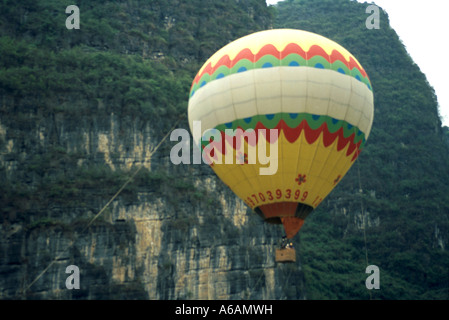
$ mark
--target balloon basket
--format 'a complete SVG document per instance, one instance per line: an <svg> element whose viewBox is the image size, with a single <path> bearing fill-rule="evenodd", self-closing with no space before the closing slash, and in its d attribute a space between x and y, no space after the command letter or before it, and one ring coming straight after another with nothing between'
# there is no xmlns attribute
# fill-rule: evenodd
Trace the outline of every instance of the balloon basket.
<svg viewBox="0 0 449 320"><path fill-rule="evenodd" d="M276 262L284 263L287 262L296 262L296 252L294 248L286 248L282 249L276 249Z"/></svg>

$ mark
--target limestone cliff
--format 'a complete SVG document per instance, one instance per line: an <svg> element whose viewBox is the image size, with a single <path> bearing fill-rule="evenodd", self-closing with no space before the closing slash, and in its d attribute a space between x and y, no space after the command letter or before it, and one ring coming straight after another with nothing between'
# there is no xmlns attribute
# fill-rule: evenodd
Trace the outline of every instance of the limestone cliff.
<svg viewBox="0 0 449 320"><path fill-rule="evenodd" d="M10 215L2 217L1 232L1 298L78 299L261 299L304 298L301 264L278 266L274 260L274 251L282 234L281 226L266 225L226 188L206 165L177 167L172 165L163 149L153 163L148 156L150 147L158 142L152 135L151 123L137 120L126 124L126 132L118 134L125 123L113 115L96 125L71 125L72 120L60 115L50 122L33 125L32 132L44 132L53 124L59 144L71 154L83 149L87 157L92 156L100 164L110 167L112 171L121 169L124 176L141 166L151 168L145 173L150 175L152 167L171 176L182 178L189 177L189 185L182 185L174 179L175 187L166 185L161 179L162 191L151 191L155 186L142 185L130 195L117 198L91 226L86 226L106 202L101 184L91 190L83 190L70 205L61 199L49 200L46 207L29 208L27 217ZM68 276L64 271L69 264L80 267L80 290L68 290L64 282ZM28 141L13 137L11 129L3 125L9 154L21 154L19 146ZM32 144L36 149L49 144L49 134L36 134ZM17 159L6 160L8 154L3 153L3 167L17 168ZM84 159L77 159L76 166L83 167ZM30 150L22 150L22 157L29 157ZM93 120L87 116L80 123L88 123ZM122 186L118 183L111 188L117 190ZM11 169L4 172L13 175L15 170ZM60 161L54 157L49 161ZM45 271L55 258L54 263Z"/></svg>
<svg viewBox="0 0 449 320"><path fill-rule="evenodd" d="M151 152L181 115L185 115L190 82L203 60L226 43L250 32L268 28L271 23L271 15L264 0L220 1L126 1L79 4L82 24L80 30L65 30L64 6L44 0L21 4L1 3L1 19L7 19L15 28L1 27L2 39L0 129L0 176L4 183L1 188L0 245L0 299L305 299L303 275L300 264L279 267L274 260L274 251L282 234L281 226L267 226L225 187L206 165L174 166L169 159L170 149L174 144L167 140L151 158ZM67 290L68 265L77 265L80 272L80 289ZM139 168L139 173L109 205L104 206ZM179 126L187 128L185 119ZM37 22L46 20L47 27Z"/></svg>
<svg viewBox="0 0 449 320"><path fill-rule="evenodd" d="M276 9L267 7L264 0L159 0L79 1L81 29L67 30L65 9L72 1L33 0L0 2L0 205L0 299L407 299L448 299L449 182L447 128L441 128L435 93L390 26L386 12L380 11L380 29L368 30L366 26L366 4L348 0L298 0L281 2ZM181 117L178 128L189 128L185 118L190 85L195 74L210 55L231 41L253 32L275 27L296 28L318 33L338 42L357 57L370 75L375 95L375 118L371 136L358 161L337 187L308 218L295 240L297 264L276 265L274 251L283 233L282 226L266 224L233 195L206 165L174 165L169 161L170 150L177 142L165 141L153 155L153 150ZM365 285L367 264L378 265L381 273L381 289L368 291ZM80 289L66 289L66 267L78 265L80 273Z"/></svg>

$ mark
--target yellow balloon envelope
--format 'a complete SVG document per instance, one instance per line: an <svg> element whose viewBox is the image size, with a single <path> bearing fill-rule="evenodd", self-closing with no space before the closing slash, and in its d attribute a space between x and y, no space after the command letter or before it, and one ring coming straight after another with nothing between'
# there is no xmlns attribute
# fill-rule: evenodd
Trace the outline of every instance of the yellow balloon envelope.
<svg viewBox="0 0 449 320"><path fill-rule="evenodd" d="M367 74L355 57L335 42L316 34L299 30L279 29L254 33L228 44L212 56L199 71L192 84L188 108L189 122L195 141L202 149L203 157L223 182L254 211L270 222L282 222L288 238L292 238L300 229L305 219L323 200L342 179L361 152L371 131L374 111L372 87ZM201 125L200 136L194 128L195 123Z"/></svg>

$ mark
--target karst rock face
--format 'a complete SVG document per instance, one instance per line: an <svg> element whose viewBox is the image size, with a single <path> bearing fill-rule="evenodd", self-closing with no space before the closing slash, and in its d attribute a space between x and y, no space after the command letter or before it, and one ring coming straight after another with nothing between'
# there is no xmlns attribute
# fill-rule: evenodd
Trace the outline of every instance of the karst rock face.
<svg viewBox="0 0 449 320"><path fill-rule="evenodd" d="M306 0L281 2L276 9L267 7L264 0L114 1L79 3L81 21L79 30L66 30L66 8L52 0L7 2L0 4L0 211L0 299L275 299L443 299L447 299L448 195L448 149L439 118L435 94L389 24L388 16L381 11L380 29L366 30L366 4L348 0L328 1ZM153 152L173 126L189 131L187 110L190 88L196 73L212 54L230 42L257 31L276 28L295 28L320 34L341 44L357 57L370 76L374 94L375 114L370 138L355 165L313 213L295 238L296 263L280 264L275 261L275 252L284 234L283 226L267 224L223 184L207 164L175 164L170 161L170 151L177 142L168 138ZM368 292L365 286L367 260L380 268L381 289ZM77 269L79 273L79 289L73 287Z"/></svg>
<svg viewBox="0 0 449 320"><path fill-rule="evenodd" d="M246 33L268 28L271 20L264 1L227 1L209 6L219 21L230 15L246 24L233 27L214 22L192 2L153 1L140 6L125 2L80 7L81 28L70 33L60 27L43 34L53 38L49 44L44 41L41 33L34 32L41 26L27 22L27 17L36 17L46 3L38 0L35 4L12 6L3 14L19 15L16 22L22 28L8 31L13 50L24 48L27 60L49 49L48 60L33 62L44 82L43 87L20 89L4 86L1 93L0 158L1 177L4 181L0 227L0 299L305 299L303 274L299 263L289 266L278 266L275 261L275 250L282 235L281 226L268 226L219 181L207 165L173 165L170 160L170 149L174 144L168 138L153 156L149 155L170 129L176 117L165 120L164 112L177 103L186 111L189 83L193 77L193 71L185 71L189 64L199 65L205 57L229 41ZM110 94L104 91L111 82L115 84L130 73L143 81L152 81L146 89L153 90L165 84L173 90L185 91L185 97L158 100L157 93L149 93L150 106L146 113L134 112L133 79L124 84L125 92L111 88ZM153 67L145 75L125 65L136 56L141 56L136 69L147 63ZM67 289L73 276L68 266L77 266L79 271L79 289ZM92 90L87 74L102 68L105 74L98 77L99 86ZM68 85L63 91L63 80L50 84L52 71L66 77ZM51 24L67 16L41 11ZM89 15L107 14L100 26L94 27ZM140 172L117 197L112 198L138 168ZM179 72L184 72L181 89L174 80ZM194 43L208 37L216 37L202 47ZM176 67L162 67L167 59L176 60ZM112 35L101 27L107 25L119 31ZM32 50L26 46L27 39L38 43ZM71 56L78 44L86 48ZM87 69L77 64L77 57L85 63ZM166 73L170 80L158 82ZM123 24L114 24L112 19L119 19ZM45 66L52 58L59 61ZM178 126L188 128L186 120ZM164 95L173 96L165 87Z"/></svg>
<svg viewBox="0 0 449 320"><path fill-rule="evenodd" d="M267 226L224 186L206 165L177 167L172 165L166 148L153 158L149 159L150 148L158 143L160 138L154 131L150 121L123 119L114 115L107 119L86 115L76 121L61 114L31 124L33 134L25 135L20 128L12 130L8 121L1 120L10 153L24 158L42 156L45 149L56 138L66 149L52 158L54 170L76 170L72 166L82 168L87 161L107 171L108 175L123 174L123 179L112 179L116 185L79 185L66 196L67 200L46 194L40 203L23 197L22 205L28 207L10 211L2 217L0 246L1 254L1 298L50 299L250 299L304 298L301 264L280 268L274 260L275 250L282 235L281 226ZM156 170L161 177L123 191L89 226L92 220L125 181L139 166L143 166L142 175L156 176L150 170ZM10 179L20 177L32 183L38 178L27 172L23 172L20 159L8 158L3 155L4 174ZM66 281L70 275L65 268L75 264L80 270L80 290L66 289ZM85 156L75 161L67 160L67 169L62 159L80 153ZM98 178L108 183L105 175L99 173ZM69 181L63 188L75 188ZM166 180L175 185L170 187Z"/></svg>

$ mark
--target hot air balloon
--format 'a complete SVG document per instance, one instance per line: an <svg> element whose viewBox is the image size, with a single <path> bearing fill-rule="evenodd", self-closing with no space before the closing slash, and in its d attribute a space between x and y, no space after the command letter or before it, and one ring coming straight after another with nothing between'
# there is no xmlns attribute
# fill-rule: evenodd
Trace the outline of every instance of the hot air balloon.
<svg viewBox="0 0 449 320"><path fill-rule="evenodd" d="M368 75L355 57L340 45L320 35L305 31L289 29L278 29L259 32L246 36L228 44L207 60L194 79L191 87L188 110L189 123L195 143L203 150L203 159L208 159L212 168L221 180L252 209L268 222L283 223L287 239L292 239L303 225L306 218L340 182L361 152L371 131L374 113L372 88ZM201 123L203 131L193 130L196 123ZM267 158L271 161L271 171L261 171L268 168ZM258 149L264 152L253 152Z"/></svg>

